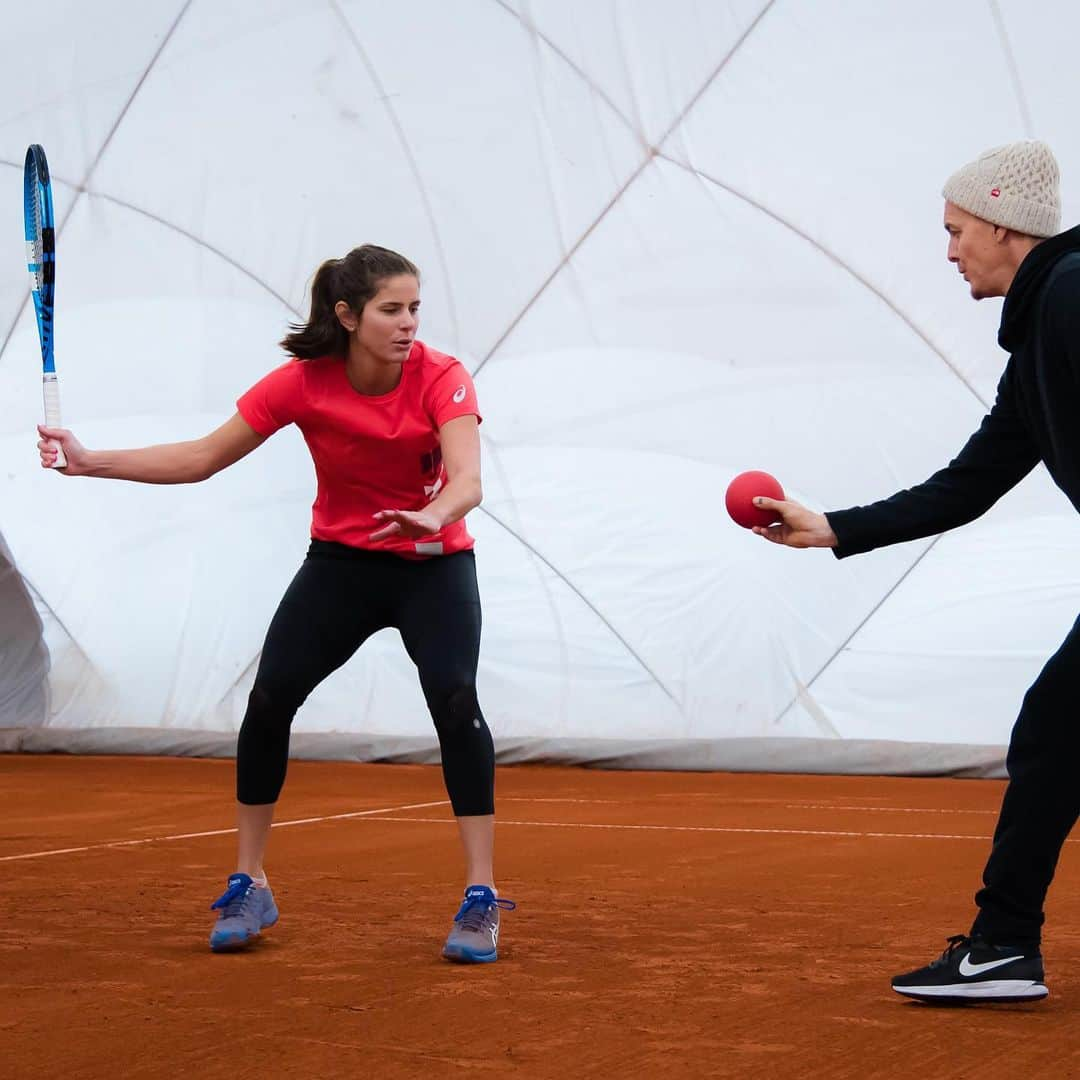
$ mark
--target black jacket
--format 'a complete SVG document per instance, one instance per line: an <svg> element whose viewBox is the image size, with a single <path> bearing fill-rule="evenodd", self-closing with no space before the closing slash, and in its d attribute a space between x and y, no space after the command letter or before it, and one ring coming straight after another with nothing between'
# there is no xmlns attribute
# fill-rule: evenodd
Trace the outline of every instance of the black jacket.
<svg viewBox="0 0 1080 1080"><path fill-rule="evenodd" d="M998 386L994 406L954 460L923 483L868 506L828 512L827 517L840 543L833 550L838 559L891 544L931 536L967 523L980 516L1030 472L1041 459L1055 482L1080 511L1080 226L1038 244L1022 261L1005 299L998 341L1011 355Z"/></svg>

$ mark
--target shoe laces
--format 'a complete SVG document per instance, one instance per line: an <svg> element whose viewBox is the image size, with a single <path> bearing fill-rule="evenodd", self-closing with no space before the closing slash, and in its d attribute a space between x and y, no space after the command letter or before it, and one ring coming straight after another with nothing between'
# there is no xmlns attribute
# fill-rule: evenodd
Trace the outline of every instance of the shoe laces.
<svg viewBox="0 0 1080 1080"><path fill-rule="evenodd" d="M931 967L937 967L947 964L951 959L955 952L961 949L966 948L973 944L974 939L968 935L959 934L947 937L947 947L939 959L931 962Z"/></svg>
<svg viewBox="0 0 1080 1080"><path fill-rule="evenodd" d="M245 882L238 880L231 883L224 894L211 904L211 910L221 909L223 917L228 918L242 915L249 896L256 887L254 882Z"/></svg>
<svg viewBox="0 0 1080 1080"><path fill-rule="evenodd" d="M461 924L462 929L469 931L480 931L489 915L492 908L499 908L505 910L514 910L516 906L515 902L507 899L493 897L489 899L483 895L466 896L461 906L453 921Z"/></svg>

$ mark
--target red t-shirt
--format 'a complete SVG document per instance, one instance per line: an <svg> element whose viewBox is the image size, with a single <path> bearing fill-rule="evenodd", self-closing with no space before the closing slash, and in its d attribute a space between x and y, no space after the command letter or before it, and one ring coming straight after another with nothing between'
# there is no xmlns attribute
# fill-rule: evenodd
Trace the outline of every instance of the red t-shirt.
<svg viewBox="0 0 1080 1080"><path fill-rule="evenodd" d="M348 381L343 359L331 356L308 360L291 359L264 377L236 402L239 413L258 434L267 436L291 422L299 427L312 455L318 483L311 528L312 538L415 557L444 554L472 548L474 542L462 519L419 541L395 536L373 543L369 535L382 526L372 516L383 509L420 510L437 495L446 482L438 432L443 423L465 414L480 417L471 376L459 361L416 341L403 365L399 386L385 395L370 396L356 392Z"/></svg>

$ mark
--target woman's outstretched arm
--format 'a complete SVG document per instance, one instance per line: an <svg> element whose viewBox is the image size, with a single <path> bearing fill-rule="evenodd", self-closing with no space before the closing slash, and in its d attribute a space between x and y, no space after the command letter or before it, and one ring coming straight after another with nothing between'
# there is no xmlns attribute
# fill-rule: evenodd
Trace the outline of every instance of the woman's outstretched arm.
<svg viewBox="0 0 1080 1080"><path fill-rule="evenodd" d="M43 468L53 468L57 443L62 448L68 464L58 471L69 476L83 475L159 484L182 484L202 481L234 463L261 445L266 437L258 433L237 413L217 429L200 439L133 449L113 450L91 450L83 447L70 430L37 426L42 439L37 443Z"/></svg>

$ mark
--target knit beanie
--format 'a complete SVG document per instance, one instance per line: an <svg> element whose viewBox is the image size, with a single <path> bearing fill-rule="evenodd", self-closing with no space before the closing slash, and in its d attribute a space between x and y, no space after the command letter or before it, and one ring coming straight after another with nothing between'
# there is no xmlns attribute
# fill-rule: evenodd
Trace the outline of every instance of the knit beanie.
<svg viewBox="0 0 1080 1080"><path fill-rule="evenodd" d="M1050 148L1041 141L1025 140L994 148L987 151L952 175L945 184L942 193L946 200L982 219L1027 235L1043 238L1058 234L1060 226L1059 168Z"/></svg>

